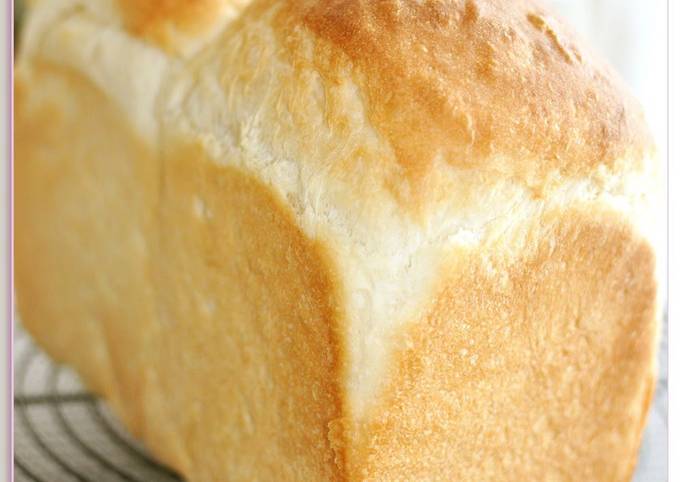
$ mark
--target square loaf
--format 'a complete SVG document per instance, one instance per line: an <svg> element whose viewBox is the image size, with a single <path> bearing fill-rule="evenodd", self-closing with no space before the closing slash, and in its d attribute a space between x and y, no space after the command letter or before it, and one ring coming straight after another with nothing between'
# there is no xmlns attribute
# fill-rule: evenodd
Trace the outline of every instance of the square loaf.
<svg viewBox="0 0 680 482"><path fill-rule="evenodd" d="M32 2L16 66L16 286L23 324L52 356L75 367L89 386L108 400L128 427L161 459L193 482L259 481L623 481L631 478L654 385L657 320L655 193L659 175L654 149L640 110L612 70L537 2L521 0L45 0Z"/></svg>

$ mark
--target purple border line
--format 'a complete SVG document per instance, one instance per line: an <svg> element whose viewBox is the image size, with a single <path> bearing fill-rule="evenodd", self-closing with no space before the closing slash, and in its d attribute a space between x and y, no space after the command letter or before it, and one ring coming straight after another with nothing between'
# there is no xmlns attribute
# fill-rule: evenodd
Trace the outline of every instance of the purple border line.
<svg viewBox="0 0 680 482"><path fill-rule="evenodd" d="M666 468L666 480L669 481L671 476L671 459L670 450L672 419L670 414L672 410L670 407L672 379L670 370L671 366L672 352L671 346L672 319L671 315L672 311L671 290L672 281L671 272L671 203L671 175L672 171L671 166L671 71L671 1L667 0L666 5L666 112L666 204L666 300L666 337L667 347L666 370L667 377L666 406L666 451L667 455Z"/></svg>
<svg viewBox="0 0 680 482"><path fill-rule="evenodd" d="M9 37L8 46L9 50L8 57L10 62L8 83L9 105L9 157L8 161L9 169L9 231L9 294L8 298L9 322L8 352L9 354L8 373L9 387L9 428L8 441L9 451L8 470L9 480L14 482L14 406L13 402L14 392L14 355L13 351L14 329L14 291L13 287L14 275L14 238L13 234L14 218L14 164L14 83L14 0L8 1L8 20L9 24L8 33Z"/></svg>

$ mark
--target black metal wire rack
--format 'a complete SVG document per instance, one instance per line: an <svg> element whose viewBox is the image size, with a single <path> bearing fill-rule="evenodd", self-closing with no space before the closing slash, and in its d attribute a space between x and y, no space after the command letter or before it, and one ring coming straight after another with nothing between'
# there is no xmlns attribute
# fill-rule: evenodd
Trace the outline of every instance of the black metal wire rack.
<svg viewBox="0 0 680 482"><path fill-rule="evenodd" d="M69 368L55 364L34 345L30 337L20 326L16 328L14 345L15 375L14 417L15 423L14 439L15 445L15 478L17 482L30 481L47 482L80 481L106 482L111 481L153 482L181 482L179 476L153 459L142 446L128 434L103 402L83 388L77 377Z"/></svg>

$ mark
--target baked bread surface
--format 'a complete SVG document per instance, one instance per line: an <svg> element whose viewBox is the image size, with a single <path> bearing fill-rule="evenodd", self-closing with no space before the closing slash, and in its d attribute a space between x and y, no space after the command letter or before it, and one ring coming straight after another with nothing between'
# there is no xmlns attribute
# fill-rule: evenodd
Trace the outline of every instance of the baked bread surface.
<svg viewBox="0 0 680 482"><path fill-rule="evenodd" d="M192 481L255 480L630 480L654 385L657 321L654 196L658 176L653 147L640 110L610 69L538 3L519 1L198 1L34 1L16 68L16 276L18 309L24 324L53 357L75 366L88 385L107 398L126 424L156 455Z"/></svg>

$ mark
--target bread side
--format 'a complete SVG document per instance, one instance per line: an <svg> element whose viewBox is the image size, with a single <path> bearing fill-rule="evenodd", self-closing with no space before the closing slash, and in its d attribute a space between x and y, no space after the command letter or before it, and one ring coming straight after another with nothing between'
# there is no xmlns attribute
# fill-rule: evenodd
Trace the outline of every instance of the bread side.
<svg viewBox="0 0 680 482"><path fill-rule="evenodd" d="M417 321L401 332L388 370L390 382L365 418L351 456L361 469L360 478L371 480L536 480L630 480L646 416L653 395L656 373L657 314L655 303L654 254L648 242L636 234L622 217L597 205L584 205L582 209L549 211L533 220L528 230L527 248L520 256L508 258L497 250L486 257L477 250L459 249L440 270L441 280L429 307Z"/></svg>
<svg viewBox="0 0 680 482"><path fill-rule="evenodd" d="M110 400L129 428L144 440L158 456L192 480L221 480L226 476L239 480L339 480L343 453L328 436L328 424L340 417L338 349L334 329L340 317L324 249L302 235L286 207L259 182L242 171L215 165L196 146L175 144L161 164L159 154L131 128L129 119L88 79L67 67L36 61L17 78L17 288L20 313L27 328L52 355L75 366L90 386Z"/></svg>

